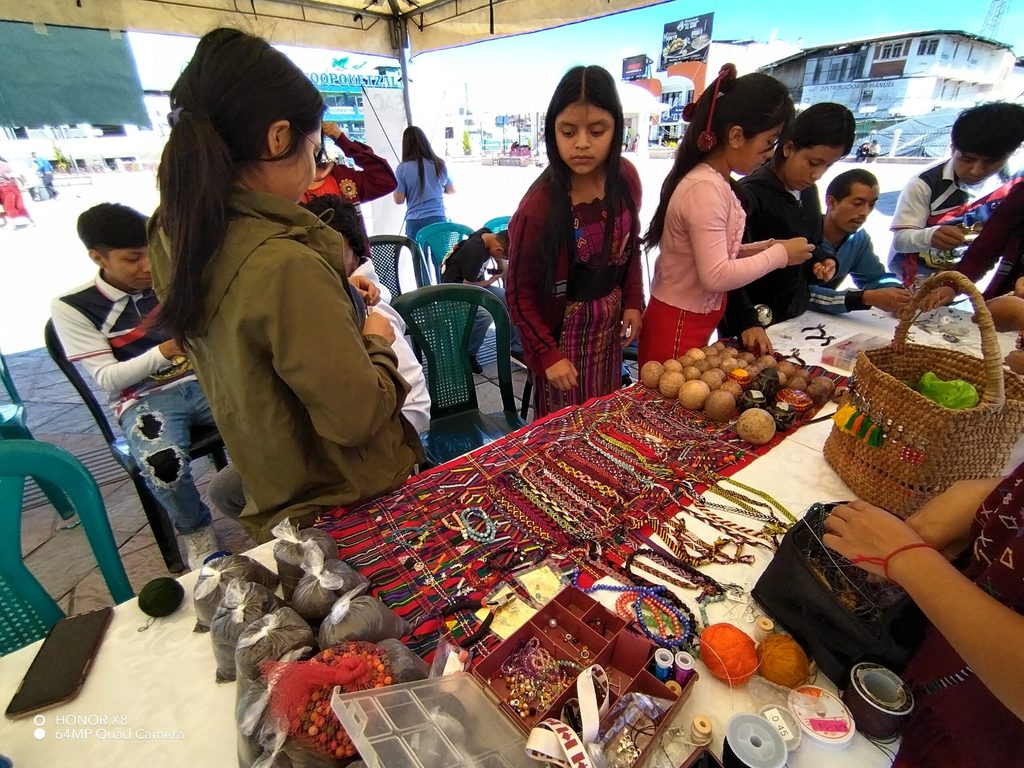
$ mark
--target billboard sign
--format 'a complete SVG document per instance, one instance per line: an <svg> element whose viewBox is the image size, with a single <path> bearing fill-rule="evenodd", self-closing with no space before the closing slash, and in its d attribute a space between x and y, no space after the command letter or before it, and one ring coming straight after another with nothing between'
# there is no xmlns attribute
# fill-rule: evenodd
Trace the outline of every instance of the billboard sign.
<svg viewBox="0 0 1024 768"><path fill-rule="evenodd" d="M662 48L658 71L664 71L671 65L683 62L697 61L702 62L706 61L712 37L713 12L669 23L664 26Z"/></svg>
<svg viewBox="0 0 1024 768"><path fill-rule="evenodd" d="M629 81L646 77L649 60L645 54L641 54L624 58L622 64L622 80Z"/></svg>

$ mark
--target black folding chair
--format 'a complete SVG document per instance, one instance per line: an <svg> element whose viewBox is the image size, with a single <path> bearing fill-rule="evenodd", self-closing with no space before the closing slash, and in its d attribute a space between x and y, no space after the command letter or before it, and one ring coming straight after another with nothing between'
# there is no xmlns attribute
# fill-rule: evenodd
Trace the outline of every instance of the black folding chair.
<svg viewBox="0 0 1024 768"><path fill-rule="evenodd" d="M141 469L130 454L126 440L113 432L104 409L99 403L82 375L68 358L51 319L46 324L44 332L45 344L50 357L67 378L84 402L108 445L113 457L128 473L135 487L147 519L169 571L175 574L185 570L177 542L175 530L166 511L153 495L143 477ZM223 442L217 429L212 427L192 427L191 434L190 460L209 455L218 471L228 465Z"/></svg>

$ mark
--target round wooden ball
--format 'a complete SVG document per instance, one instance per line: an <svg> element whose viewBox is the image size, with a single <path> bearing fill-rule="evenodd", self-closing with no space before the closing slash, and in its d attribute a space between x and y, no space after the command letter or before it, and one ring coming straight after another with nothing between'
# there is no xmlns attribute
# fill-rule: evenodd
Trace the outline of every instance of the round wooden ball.
<svg viewBox="0 0 1024 768"><path fill-rule="evenodd" d="M688 350L684 353L694 361L703 360L706 356L703 350L699 348L692 348Z"/></svg>
<svg viewBox="0 0 1024 768"><path fill-rule="evenodd" d="M712 367L710 363L705 359L700 359L695 362L694 365L696 367L703 373L711 369Z"/></svg>
<svg viewBox="0 0 1024 768"><path fill-rule="evenodd" d="M748 351L744 351L739 354L739 358L748 363L752 363L756 361L757 357L755 354Z"/></svg>
<svg viewBox="0 0 1024 768"><path fill-rule="evenodd" d="M743 394L743 388L739 383L729 380L731 381L725 381L719 389L722 391L728 392L738 399Z"/></svg>
<svg viewBox="0 0 1024 768"><path fill-rule="evenodd" d="M711 393L706 400L704 407L705 414L713 421L720 423L728 421L732 416L736 409L736 401L734 396L729 392L722 389Z"/></svg>
<svg viewBox="0 0 1024 768"><path fill-rule="evenodd" d="M817 407L821 407L830 400L835 390L834 382L830 378L823 376L819 376L810 381L804 391L811 397Z"/></svg>
<svg viewBox="0 0 1024 768"><path fill-rule="evenodd" d="M809 384L807 376L803 372L799 372L787 378L787 388L789 388L806 391Z"/></svg>
<svg viewBox="0 0 1024 768"><path fill-rule="evenodd" d="M757 359L757 364L763 368L768 367L776 367L778 363L777 359L773 355L767 354Z"/></svg>
<svg viewBox="0 0 1024 768"><path fill-rule="evenodd" d="M698 380L693 380L685 383L680 389L678 395L680 403L686 408L700 411L703 407L711 392L709 387L705 382Z"/></svg>
<svg viewBox="0 0 1024 768"><path fill-rule="evenodd" d="M778 372L780 387L785 387L789 377L784 372L775 367Z"/></svg>
<svg viewBox="0 0 1024 768"><path fill-rule="evenodd" d="M659 391L665 398L670 399L677 397L680 389L686 381L685 376L680 372L671 371L663 373L659 383Z"/></svg>
<svg viewBox="0 0 1024 768"><path fill-rule="evenodd" d="M718 350L712 345L707 345L702 348L706 356L709 356L713 354L717 354Z"/></svg>
<svg viewBox="0 0 1024 768"><path fill-rule="evenodd" d="M677 358L680 364L684 369L689 366L693 365L696 360L688 355L684 355L683 357Z"/></svg>
<svg viewBox="0 0 1024 768"><path fill-rule="evenodd" d="M707 384L712 391L718 389L722 385L726 378L724 373L718 369L710 369L701 376L700 380Z"/></svg>
<svg viewBox="0 0 1024 768"><path fill-rule="evenodd" d="M651 389L656 389L665 370L663 365L656 361L649 361L642 366L640 373L641 380L645 386Z"/></svg>
<svg viewBox="0 0 1024 768"><path fill-rule="evenodd" d="M783 360L779 362L777 366L780 372L784 373L788 377L795 373L797 366L791 362Z"/></svg>
<svg viewBox="0 0 1024 768"><path fill-rule="evenodd" d="M761 445L767 443L774 437L776 430L776 422L767 411L759 408L751 408L742 413L736 423L736 430L741 438L755 445Z"/></svg>
<svg viewBox="0 0 1024 768"><path fill-rule="evenodd" d="M702 375L700 369L693 365L690 365L683 369L682 373L687 381L699 379Z"/></svg>
<svg viewBox="0 0 1024 768"><path fill-rule="evenodd" d="M739 361L736 357L732 356L724 357L721 364L722 369L727 371L731 371L739 367Z"/></svg>
<svg viewBox="0 0 1024 768"><path fill-rule="evenodd" d="M717 341L710 345L720 352L726 350L727 346L723 341Z"/></svg>
<svg viewBox="0 0 1024 768"><path fill-rule="evenodd" d="M683 366L677 360L673 359L669 359L664 362L663 367L665 372L682 372Z"/></svg>

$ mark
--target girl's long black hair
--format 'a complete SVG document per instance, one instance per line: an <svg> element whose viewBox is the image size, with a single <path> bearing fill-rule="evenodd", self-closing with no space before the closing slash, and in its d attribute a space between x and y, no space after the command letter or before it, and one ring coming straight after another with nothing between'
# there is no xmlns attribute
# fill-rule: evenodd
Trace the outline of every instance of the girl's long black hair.
<svg viewBox="0 0 1024 768"><path fill-rule="evenodd" d="M160 162L158 180L161 201L157 221L169 238L172 269L167 294L161 305L160 318L168 330L181 341L197 335L203 327L202 275L223 244L228 224L228 198L243 168L265 157L267 130L276 121L288 120L292 134L290 149L273 160L289 158L304 148L306 135L319 127L325 103L307 77L289 59L264 40L233 29L220 28L208 33L201 39L192 58L171 90L172 129Z"/></svg>
<svg viewBox="0 0 1024 768"><path fill-rule="evenodd" d="M612 115L614 122L609 154L605 162L606 172L603 204L608 214L603 251L605 261L610 256L615 224L623 201L635 222L638 215L636 204L621 176L621 159L624 116L614 79L608 71L596 65L574 67L565 74L554 91L545 116L545 143L549 165L531 188L549 184L551 205L548 215L544 270L546 284L550 285L553 269L560 246L565 246L571 255L575 250L575 242L570 191L572 172L559 153L555 126L557 117L566 109L574 104L585 103L606 111ZM624 238L629 233L621 233Z"/></svg>
<svg viewBox="0 0 1024 768"><path fill-rule="evenodd" d="M699 98L689 116L684 136L677 149L673 166L662 185L659 203L644 240L646 248L651 249L660 243L663 234L668 204L679 182L710 153L698 148L698 136L708 128L708 119L711 112L710 132L716 138L716 146L723 146L731 126L740 126L746 139L780 125L785 133L793 119L794 107L786 87L773 77L760 73L753 73L737 78L734 64L725 64L718 76Z"/></svg>
<svg viewBox="0 0 1024 768"><path fill-rule="evenodd" d="M435 154L425 134L421 128L414 126L410 126L403 132L402 149L402 162L411 161L416 162L418 166L419 189L422 194L425 182L425 164L430 163L437 178L441 178L446 168L444 161Z"/></svg>

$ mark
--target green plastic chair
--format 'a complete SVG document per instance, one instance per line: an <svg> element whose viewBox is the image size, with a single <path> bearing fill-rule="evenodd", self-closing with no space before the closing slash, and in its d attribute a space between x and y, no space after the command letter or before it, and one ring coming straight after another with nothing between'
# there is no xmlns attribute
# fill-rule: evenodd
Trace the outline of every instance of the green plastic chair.
<svg viewBox="0 0 1024 768"><path fill-rule="evenodd" d="M402 316L423 359L428 387L432 399L430 428L421 437L428 464L436 466L489 443L526 425L517 413L511 375L510 336L510 319L504 304L491 293L479 287L465 284L444 284L423 288L404 294L394 301L392 306ZM481 307L491 315L495 325L495 344L499 386L503 411L486 415L480 411L475 382L468 357L468 342L477 311Z"/></svg>
<svg viewBox="0 0 1024 768"><path fill-rule="evenodd" d="M55 602L24 564L21 553L22 501L25 476L43 478L48 484L60 488L74 506L114 601L121 603L133 598L134 594L119 556L102 497L93 477L75 457L55 445L34 440L5 440L0 443L0 654L6 654L43 637L64 614Z"/></svg>
<svg viewBox="0 0 1024 768"><path fill-rule="evenodd" d="M0 351L0 378L11 404L0 404L0 440L30 440L34 439L27 425L27 414L20 396L15 386L5 359ZM75 510L61 491L40 478L34 478L37 484L63 519L68 520L74 516Z"/></svg>
<svg viewBox="0 0 1024 768"><path fill-rule="evenodd" d="M431 284L430 271L424 262L423 254L415 241L407 237L398 235L377 235L369 238L370 250L370 258L381 283L390 290L393 298L402 294L399 265L404 251L408 251L411 258L416 286L421 287Z"/></svg>
<svg viewBox="0 0 1024 768"><path fill-rule="evenodd" d="M490 230L492 233L496 233L507 230L512 216L500 216L491 219L486 222L483 227Z"/></svg>
<svg viewBox="0 0 1024 768"><path fill-rule="evenodd" d="M416 241L428 261L433 264L436 282L441 282L441 265L444 259L456 244L472 235L475 230L468 226L451 222L441 222L426 226L416 234Z"/></svg>

